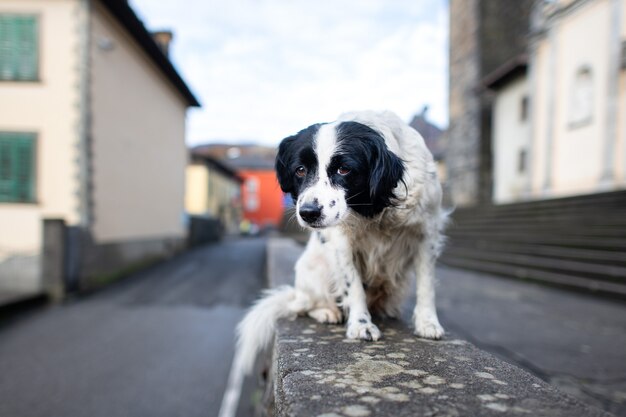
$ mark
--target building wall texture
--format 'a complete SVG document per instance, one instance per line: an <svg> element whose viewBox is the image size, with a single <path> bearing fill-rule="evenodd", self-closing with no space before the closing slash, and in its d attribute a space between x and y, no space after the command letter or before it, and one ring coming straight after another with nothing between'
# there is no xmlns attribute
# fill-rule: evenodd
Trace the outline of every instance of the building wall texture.
<svg viewBox="0 0 626 417"><path fill-rule="evenodd" d="M186 102L149 60L143 51L102 7L96 4L91 14L91 97L92 159L93 237L96 242L107 243L132 239L183 238L186 232L183 222L184 208L185 168L187 162L187 151L184 143Z"/></svg>
<svg viewBox="0 0 626 417"><path fill-rule="evenodd" d="M624 69L620 69L619 50L626 39L626 21L623 16L624 0L580 0L558 3L538 9L540 18L534 28L534 35L531 47L534 84L531 93L534 101L533 122L533 177L531 195L536 198L598 192L623 187L626 181L623 175L626 158L623 147L624 139L623 127L626 119L624 84Z"/></svg>

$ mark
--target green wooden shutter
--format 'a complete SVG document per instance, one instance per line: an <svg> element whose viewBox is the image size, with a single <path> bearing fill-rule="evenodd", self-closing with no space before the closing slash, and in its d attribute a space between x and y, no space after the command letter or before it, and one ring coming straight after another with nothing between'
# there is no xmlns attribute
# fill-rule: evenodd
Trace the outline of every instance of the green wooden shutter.
<svg viewBox="0 0 626 417"><path fill-rule="evenodd" d="M22 15L0 15L0 80L32 81L38 79L38 37L37 18L34 16Z"/></svg>
<svg viewBox="0 0 626 417"><path fill-rule="evenodd" d="M35 202L35 134L31 133L0 133L0 202Z"/></svg>

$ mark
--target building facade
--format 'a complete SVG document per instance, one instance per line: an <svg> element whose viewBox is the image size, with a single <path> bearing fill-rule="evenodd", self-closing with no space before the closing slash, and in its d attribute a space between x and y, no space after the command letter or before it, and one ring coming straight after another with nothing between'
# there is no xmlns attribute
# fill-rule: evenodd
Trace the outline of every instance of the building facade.
<svg viewBox="0 0 626 417"><path fill-rule="evenodd" d="M43 219L58 219L79 230L81 254L72 270L83 283L100 274L109 274L135 261L164 254L181 245L186 233L184 222L184 173L187 157L184 138L186 108L199 104L166 57L125 1L71 0L0 0L0 173L0 287L20 291L39 291L46 273L42 268Z"/></svg>
<svg viewBox="0 0 626 417"><path fill-rule="evenodd" d="M529 32L528 61L524 71L518 71L514 68L502 68L485 83L495 92L493 145L495 149L495 202L504 202L594 193L626 188L626 129L626 51L626 9L623 0L568 0L536 3ZM524 166L523 173L517 168ZM522 113L528 116L521 120Z"/></svg>
<svg viewBox="0 0 626 417"><path fill-rule="evenodd" d="M186 170L186 194L185 203L187 215L218 219L226 234L238 234L242 218L241 187L243 180L237 173L212 157L192 155Z"/></svg>

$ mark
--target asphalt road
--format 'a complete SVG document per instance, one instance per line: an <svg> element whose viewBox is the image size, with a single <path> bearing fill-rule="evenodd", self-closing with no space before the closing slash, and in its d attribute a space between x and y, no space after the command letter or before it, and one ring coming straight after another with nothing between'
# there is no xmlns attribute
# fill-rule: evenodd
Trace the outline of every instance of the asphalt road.
<svg viewBox="0 0 626 417"><path fill-rule="evenodd" d="M106 290L61 306L33 311L9 322L0 322L0 416L14 417L62 416L66 417L133 416L217 416L234 352L233 331L244 310L258 294L262 286L266 243L264 239L231 240L194 250L127 279Z"/></svg>
<svg viewBox="0 0 626 417"><path fill-rule="evenodd" d="M572 394L591 404L620 416L626 416L626 304L595 296L587 295L517 280L439 266L437 273L439 284L437 291L440 319L446 329L484 349L526 369L565 392Z"/></svg>

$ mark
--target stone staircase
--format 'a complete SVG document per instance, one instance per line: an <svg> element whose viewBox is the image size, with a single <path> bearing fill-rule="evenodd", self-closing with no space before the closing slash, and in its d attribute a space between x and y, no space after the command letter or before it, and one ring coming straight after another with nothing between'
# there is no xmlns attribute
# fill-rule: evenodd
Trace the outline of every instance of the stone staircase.
<svg viewBox="0 0 626 417"><path fill-rule="evenodd" d="M457 209L452 215L452 221L447 232L449 241L440 262L451 266L531 280L622 298L626 298L626 190L556 199L492 206Z"/></svg>

